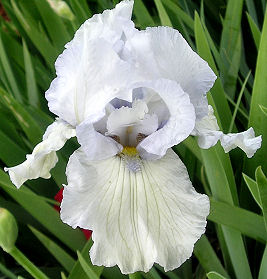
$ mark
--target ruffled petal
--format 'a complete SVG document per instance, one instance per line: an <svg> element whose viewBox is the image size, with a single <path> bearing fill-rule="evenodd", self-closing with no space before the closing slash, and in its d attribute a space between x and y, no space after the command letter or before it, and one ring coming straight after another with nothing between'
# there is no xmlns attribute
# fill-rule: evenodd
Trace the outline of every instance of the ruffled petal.
<svg viewBox="0 0 267 279"><path fill-rule="evenodd" d="M76 129L78 142L80 143L82 148L86 154L89 160L101 160L109 158L119 153L123 148L121 144L120 144L110 137L107 137L96 131L93 125L89 122L85 121L79 125Z"/></svg>
<svg viewBox="0 0 267 279"><path fill-rule="evenodd" d="M100 15L96 15L84 23L76 33L73 40L66 45L66 49L58 58L55 63L57 76L53 81L46 93L46 98L51 111L72 125L76 126L92 115L99 114L99 120L103 115L103 110L106 104L116 97L120 98L120 94L126 99L132 97L125 92L119 92L131 82L136 81L136 73L133 66L119 58L118 52L124 43L122 42L125 25L125 21L130 22L133 28L133 24L130 19L132 9L133 1L123 1L117 5L115 9L106 11Z"/></svg>
<svg viewBox="0 0 267 279"><path fill-rule="evenodd" d="M140 100L137 100L133 102L132 107L122 107L113 111L108 118L107 122L107 126L108 134L113 135L113 134L121 136L119 135L123 132L120 131L126 127L137 125L140 121L144 119L145 115L148 111L148 107L147 107L146 103Z"/></svg>
<svg viewBox="0 0 267 279"><path fill-rule="evenodd" d="M41 177L47 179L51 177L50 171L56 164L58 160L56 153L56 151L62 148L67 140L76 135L74 128L62 120L58 119L48 127L43 137L43 141L36 146L31 154L26 155L26 160L21 164L14 167L3 169L8 172L9 172L10 178L13 184L18 188L26 181L30 179L35 179Z"/></svg>
<svg viewBox="0 0 267 279"><path fill-rule="evenodd" d="M67 48L74 44L79 44L83 40L85 35L88 39L92 40L98 38L102 38L113 45L115 50L119 42L122 38L122 34L128 30L126 29L134 29L134 24L131 20L134 1L132 0L124 0L117 4L114 9L110 9L104 10L102 14L96 14L84 22L81 26L76 32L73 40L69 42L66 46Z"/></svg>
<svg viewBox="0 0 267 279"><path fill-rule="evenodd" d="M213 146L220 140L221 144L224 149L226 153L233 149L237 147L241 148L246 154L248 158L251 158L255 153L261 146L261 142L262 140L261 136L255 137L255 134L253 128L250 128L246 131L239 133L235 133L223 134L223 132L219 130L219 128L212 106L209 106L209 114L199 121L196 121L196 125L193 131L192 130L192 135L198 136L198 143L201 148L207 149Z"/></svg>
<svg viewBox="0 0 267 279"><path fill-rule="evenodd" d="M215 145L221 138L223 134L219 129L219 128L216 117L215 117L213 108L209 104L208 109L209 111L207 116L203 117L200 121L196 121L196 124L194 130L192 131L192 135L198 136L198 144L201 148L206 149L207 149Z"/></svg>
<svg viewBox="0 0 267 279"><path fill-rule="evenodd" d="M122 273L132 273L136 271L142 271L147 272L155 262L164 267L165 271L171 270L181 265L192 253L194 244L205 231L206 219L209 212L209 200L207 196L199 194L193 188L184 165L174 152L170 149L162 159L155 161L141 160L141 170L137 172L129 171L124 161L119 155L107 160L93 162L87 160L86 156L80 149L71 156L67 168L68 185L64 189L61 207L61 217L63 221L75 228L79 226L93 231L92 238L94 243L90 251L92 263L96 265L112 266L118 265Z"/></svg>
<svg viewBox="0 0 267 279"><path fill-rule="evenodd" d="M183 37L177 30L167 27L153 27L140 32L136 32L134 36L126 42L126 47L128 48L131 55L131 59L135 61L136 65L145 78L150 79L164 78L176 81L189 96L192 104L194 105L197 119L200 119L208 114L208 104L206 94L213 85L216 78L216 76L210 68L207 62L202 59L198 54L194 52Z"/></svg>
<svg viewBox="0 0 267 279"><path fill-rule="evenodd" d="M238 147L243 150L246 154L248 158L251 158L255 153L261 146L262 138L261 136L255 137L255 133L252 127L246 131L239 133L233 134L235 133L230 133L222 136L221 140L221 144L224 149L225 152L228 152L233 149L237 147Z"/></svg>
<svg viewBox="0 0 267 279"><path fill-rule="evenodd" d="M136 84L135 87L142 87L151 89L159 95L169 110L169 118L167 122L163 127L147 137L137 146L137 148L143 158L157 159L165 155L167 149L179 143L188 137L192 131L195 125L195 114L194 107L191 103L189 97L176 82L164 79L160 79L155 81L150 81Z"/></svg>

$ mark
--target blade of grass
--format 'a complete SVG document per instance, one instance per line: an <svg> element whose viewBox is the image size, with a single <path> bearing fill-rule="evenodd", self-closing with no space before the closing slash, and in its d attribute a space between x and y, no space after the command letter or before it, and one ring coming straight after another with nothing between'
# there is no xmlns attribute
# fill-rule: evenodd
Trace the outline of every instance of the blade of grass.
<svg viewBox="0 0 267 279"><path fill-rule="evenodd" d="M3 275L7 276L7 278L13 279L17 279L17 276L9 270L0 262L0 270Z"/></svg>
<svg viewBox="0 0 267 279"><path fill-rule="evenodd" d="M221 82L218 77L211 91L211 95L208 94L208 99L209 103L213 106L216 117L217 117L218 123L222 130L226 130L227 131L232 118L230 109L227 102ZM195 33L198 52L201 57L207 61L217 76L218 76L218 72L211 54L208 43L206 39L204 31L201 24L200 19L197 13L195 13ZM234 204L238 204L238 197L233 172L230 161L228 156L225 155L221 148L216 150L223 166L222 171L226 174L234 203ZM234 125L234 130L236 129Z"/></svg>
<svg viewBox="0 0 267 279"><path fill-rule="evenodd" d="M225 277L220 274L216 272L212 271L213 272L210 272L207 274L207 278L210 279L225 279Z"/></svg>
<svg viewBox="0 0 267 279"><path fill-rule="evenodd" d="M249 190L252 195L254 199L261 209L262 209L262 207L259 191L258 186L256 182L257 181L255 181L245 174L243 172L243 177Z"/></svg>
<svg viewBox="0 0 267 279"><path fill-rule="evenodd" d="M210 199L211 205L210 215L208 216L208 220L230 227L242 233L242 234L250 237L264 243L267 241L267 235L265 231L263 218L259 215L247 210L221 202L215 201L214 199Z"/></svg>
<svg viewBox="0 0 267 279"><path fill-rule="evenodd" d="M257 25L253 20L249 13L246 13L246 14L250 28L253 38L255 44L258 51L259 48L261 33Z"/></svg>
<svg viewBox="0 0 267 279"><path fill-rule="evenodd" d="M30 20L30 16L29 14L25 14L25 11L22 13L14 0L11 0L12 7L15 15L17 19L28 36L32 42L41 54L46 61L48 66L52 68L53 70L54 66L54 60L55 62L57 55L57 51L56 53L55 49L48 40L47 37L42 34L38 29L32 20Z"/></svg>
<svg viewBox="0 0 267 279"><path fill-rule="evenodd" d="M170 19L163 5L161 0L154 0L156 7L158 11L160 20L162 25L164 26L168 26L172 27L172 24Z"/></svg>
<svg viewBox="0 0 267 279"><path fill-rule="evenodd" d="M156 269L163 273L165 276L171 279L181 279L181 277L177 275L174 271L170 271L166 272L165 273L164 268L160 267L162 266L156 265ZM140 279L142 279L141 273L138 272L137 274L141 276ZM186 279L185 277L184 279Z"/></svg>
<svg viewBox="0 0 267 279"><path fill-rule="evenodd" d="M63 20L54 12L50 6L47 1L42 1L34 0L34 2L39 12L46 27L46 29L51 39L52 43L58 50L58 51L62 51L63 47L71 38L63 23Z"/></svg>
<svg viewBox="0 0 267 279"><path fill-rule="evenodd" d="M260 109L261 109L265 116L267 116L267 107L265 107L261 105L259 105Z"/></svg>
<svg viewBox="0 0 267 279"><path fill-rule="evenodd" d="M75 263L75 260L57 244L45 235L30 225L28 226L32 232L39 240L44 246L57 260L66 270L66 271L70 272L73 267Z"/></svg>
<svg viewBox="0 0 267 279"><path fill-rule="evenodd" d="M255 22L256 26L258 26L258 20L255 4L253 0L245 0L248 11L248 12L250 15L251 19Z"/></svg>
<svg viewBox="0 0 267 279"><path fill-rule="evenodd" d="M227 278L231 278L229 276L222 265L211 245L209 241L205 235L203 235L197 242L194 247L194 253L201 265L205 271L205 272L216 271L222 274Z"/></svg>
<svg viewBox="0 0 267 279"><path fill-rule="evenodd" d="M0 59L8 81L11 89L12 89L12 92L18 101L22 103L23 98L22 98L16 79L14 75L8 58L4 47L1 35L1 32L0 34Z"/></svg>
<svg viewBox="0 0 267 279"><path fill-rule="evenodd" d="M81 1L71 0L70 1L71 8L72 8L77 19L77 22L78 26L82 24L85 20L92 16L92 14L90 10L89 10L87 5L87 10L86 11L82 5Z"/></svg>
<svg viewBox="0 0 267 279"><path fill-rule="evenodd" d="M49 279L45 274L28 259L18 248L14 247L9 253L22 267L26 270L36 279Z"/></svg>
<svg viewBox="0 0 267 279"><path fill-rule="evenodd" d="M99 279L99 275L98 277L92 269L91 269L90 265L88 265L86 261L83 257L79 251L77 251L78 259L81 265L81 266L88 277L90 279Z"/></svg>
<svg viewBox="0 0 267 279"><path fill-rule="evenodd" d="M137 273L129 274L129 279L142 279L142 277L140 273L136 272Z"/></svg>
<svg viewBox="0 0 267 279"><path fill-rule="evenodd" d="M89 255L89 251L93 243L91 238L90 240L87 241L81 252L81 254L86 261L87 263L96 275L97 276L99 277L101 274L103 270L103 267L95 266L93 266L90 260ZM78 279L76 278L83 279L87 279L88 277L84 271L79 260L78 258L73 268L68 277L68 279Z"/></svg>
<svg viewBox="0 0 267 279"><path fill-rule="evenodd" d="M221 80L218 77L211 91L211 94L216 106L217 111L218 109L218 114L224 116L221 120L221 124L223 128L223 129L228 130L229 126L230 123L232 118L231 113L222 85ZM219 74L212 56L201 22L198 14L195 11L195 34L198 53L202 58L206 60L211 68L217 76L217 78Z"/></svg>
<svg viewBox="0 0 267 279"><path fill-rule="evenodd" d="M42 136L42 131L40 128L32 118L31 116L20 103L4 90L0 87L0 94L2 103L9 109L17 120L23 130L31 142L31 143L35 145L36 144L41 140Z"/></svg>
<svg viewBox="0 0 267 279"><path fill-rule="evenodd" d="M240 63L241 53L241 34L240 30L241 26L241 21L243 4L243 0L228 0L227 4L225 16L223 23L223 28L220 45L220 53L223 60L225 64L225 68L222 69L221 68L224 82L224 87L226 91L231 97L234 95L236 82Z"/></svg>
<svg viewBox="0 0 267 279"><path fill-rule="evenodd" d="M228 133L231 133L233 129L234 124L238 109L239 108L242 97L247 83L251 72L249 70L249 73L247 75L245 80L244 81L242 85L242 87L238 96L238 97L235 108L233 114L231 122L229 128Z"/></svg>
<svg viewBox="0 0 267 279"><path fill-rule="evenodd" d="M267 77L266 79L267 65L266 63L267 59L267 11L266 9L262 32L259 49L257 60L256 71L254 82L254 85L252 93L251 106L249 120L249 126L252 126L254 128L256 135L262 135L262 145L260 149L256 153L253 158L246 161L246 169L250 172L247 174L251 175L258 166L262 164L262 168L265 173L267 172L267 164L263 164L266 160L267 148L267 132L266 117L259 108L259 105L267 107Z"/></svg>
<svg viewBox="0 0 267 279"><path fill-rule="evenodd" d="M267 179L262 170L259 166L256 170L255 175L258 188L259 191L262 208L263 215L266 229L266 233L267 231Z"/></svg>
<svg viewBox="0 0 267 279"><path fill-rule="evenodd" d="M153 19L149 13L147 9L142 0L135 0L133 11L135 16L136 16L138 22L143 29L149 26L155 26L154 20Z"/></svg>
<svg viewBox="0 0 267 279"><path fill-rule="evenodd" d="M267 246L265 246L265 248L262 258L259 272L258 279L265 279L267 272Z"/></svg>
<svg viewBox="0 0 267 279"><path fill-rule="evenodd" d="M157 271L153 266L148 273L142 273L143 277L149 279L162 279L158 272Z"/></svg>
<svg viewBox="0 0 267 279"><path fill-rule="evenodd" d="M229 163L229 160L225 161L226 158L230 158L225 154L217 144L216 146L207 150L201 150L204 164L207 176L210 186L213 197L218 200L232 205L234 204L231 190L230 181L228 182L227 169L224 165L225 163ZM251 279L252 277L243 241L242 237L239 231L225 226L221 223L223 234L235 273L236 277L240 279L244 279L246 278Z"/></svg>
<svg viewBox="0 0 267 279"><path fill-rule="evenodd" d="M0 144L0 151L1 149L0 155L0 159L7 165L13 165L17 164L21 162L21 160L25 158L25 150L24 150L13 141L4 133L0 130L0 139L1 137ZM12 152L9 151L12 150Z"/></svg>
<svg viewBox="0 0 267 279"><path fill-rule="evenodd" d="M25 71L27 90L27 95L29 104L35 107L39 107L40 103L39 97L39 93L37 87L35 76L35 74L31 59L31 56L28 50L25 40L23 40L23 53L24 59Z"/></svg>
<svg viewBox="0 0 267 279"><path fill-rule="evenodd" d="M176 13L179 18L193 31L194 29L194 20L185 12L176 4L170 0L164 0L163 4L175 13Z"/></svg>

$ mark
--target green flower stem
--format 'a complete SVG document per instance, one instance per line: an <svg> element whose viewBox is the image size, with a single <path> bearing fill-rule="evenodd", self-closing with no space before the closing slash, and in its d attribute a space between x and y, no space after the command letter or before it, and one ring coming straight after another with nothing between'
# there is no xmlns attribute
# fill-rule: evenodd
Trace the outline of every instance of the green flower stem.
<svg viewBox="0 0 267 279"><path fill-rule="evenodd" d="M21 266L31 274L34 278L39 279L49 279L46 275L31 262L18 248L14 247L9 253Z"/></svg>

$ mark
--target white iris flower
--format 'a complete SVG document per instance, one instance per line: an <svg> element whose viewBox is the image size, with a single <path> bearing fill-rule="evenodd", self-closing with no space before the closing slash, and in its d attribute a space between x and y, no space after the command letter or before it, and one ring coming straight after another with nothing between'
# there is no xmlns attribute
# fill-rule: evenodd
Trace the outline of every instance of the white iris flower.
<svg viewBox="0 0 267 279"><path fill-rule="evenodd" d="M121 1L113 10L107 10L87 20L76 33L73 40L67 44L66 48L55 62L57 75L46 94L50 110L59 117L47 130L41 143L37 145L24 163L7 169L14 184L19 188L27 179L50 178L50 169L54 167L57 161L56 151L60 149L69 138L76 136L81 147L70 157L66 171L68 183L65 187L61 207L61 219L74 228L79 227L93 231L92 238L94 242L90 252L92 263L96 265L112 266L118 265L122 273L130 273L140 270L147 272L155 262L163 266L166 271L176 268L192 255L194 244L205 231L206 218L209 213L209 200L206 195L198 194L194 189L189 179L186 168L176 154L170 148L192 135L198 136L200 148L208 148L220 141L226 152L237 146L243 149L250 158L261 145L261 137L255 137L252 127L244 133L224 135L219 129L212 108L208 106L206 94L213 85L216 77L206 62L199 57L189 46L178 31L167 27L148 28L141 31L134 28L134 24L131 20L133 1Z"/></svg>

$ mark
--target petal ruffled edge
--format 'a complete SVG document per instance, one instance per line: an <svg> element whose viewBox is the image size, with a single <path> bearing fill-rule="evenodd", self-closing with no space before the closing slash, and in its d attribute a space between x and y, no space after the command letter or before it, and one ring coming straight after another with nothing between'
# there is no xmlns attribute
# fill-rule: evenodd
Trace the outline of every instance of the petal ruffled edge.
<svg viewBox="0 0 267 279"><path fill-rule="evenodd" d="M170 149L164 157L157 161L143 160L141 171L134 173L129 170L121 157L115 156L106 160L94 162L89 160L81 149L74 152L69 161L67 168L68 185L64 187L63 198L61 206L61 219L74 228L79 227L93 230L92 238L94 243L90 251L92 263L96 265L103 265L108 267L118 265L122 273L126 274L141 271L147 272L152 266L154 262L159 263L167 271L178 267L192 255L194 244L205 231L206 223L206 218L209 213L209 200L207 196L196 192L190 181L185 167L177 155Z"/></svg>
<svg viewBox="0 0 267 279"><path fill-rule="evenodd" d="M4 168L5 171L9 173L10 178L13 184L18 188L26 181L30 179L35 179L41 177L47 179L51 177L50 171L56 164L58 160L56 153L56 151L62 148L67 140L76 135L75 129L64 121L60 119L55 119L57 120L48 127L43 137L43 141L36 146L31 154L26 155L26 161L14 167L8 168Z"/></svg>
<svg viewBox="0 0 267 279"><path fill-rule="evenodd" d="M174 81L165 79L159 79L157 80L148 81L135 84L135 88L142 87L152 89L159 95L166 105L169 111L170 115L169 119L164 126L141 141L137 148L140 153L142 158L151 159L157 159L165 155L167 149L181 142L189 136L195 125L195 112L194 107L190 100L189 96L182 90L181 86Z"/></svg>
<svg viewBox="0 0 267 279"><path fill-rule="evenodd" d="M176 81L189 96L191 102L194 106L197 120L208 114L208 103L206 95L213 85L217 77L209 66L207 62L200 57L196 52L194 52L187 42L179 32L179 31L169 27L159 26L161 27L150 27L143 31L136 32L134 36L127 41L126 44L130 51L134 61L136 61L136 65L147 79L163 78Z"/></svg>
<svg viewBox="0 0 267 279"><path fill-rule="evenodd" d="M130 34L135 24L130 20L132 14L133 4L133 0L125 0L116 5L115 9L106 10L101 14L97 14L86 21L76 32L73 40L66 44L66 48L58 57L55 63L57 77L52 82L45 94L50 111L74 126L76 126L89 117L91 111L97 108L96 103L105 102L105 96L107 91L112 95L111 99L117 96L116 92L136 78L131 65L120 58L118 53L123 45L121 37L126 28Z"/></svg>
<svg viewBox="0 0 267 279"><path fill-rule="evenodd" d="M226 153L237 147L243 150L246 154L248 158L251 158L260 147L261 147L262 137L260 136L255 137L255 133L252 127L251 127L246 131L238 133L233 133L223 134L223 132L219 130L219 126L218 126L216 117L214 115L213 107L209 105L209 114L199 121L196 122L196 125L192 133L192 135L198 136L198 143L201 148L207 149L213 146L220 140L221 144L224 149Z"/></svg>
<svg viewBox="0 0 267 279"><path fill-rule="evenodd" d="M222 136L222 138L220 139L222 147L223 147L225 152L228 152L233 149L237 147L238 147L243 150L246 154L248 158L251 158L260 147L261 147L262 137L260 136L255 137L255 133L252 127L251 126L248 130L240 133L230 133Z"/></svg>

